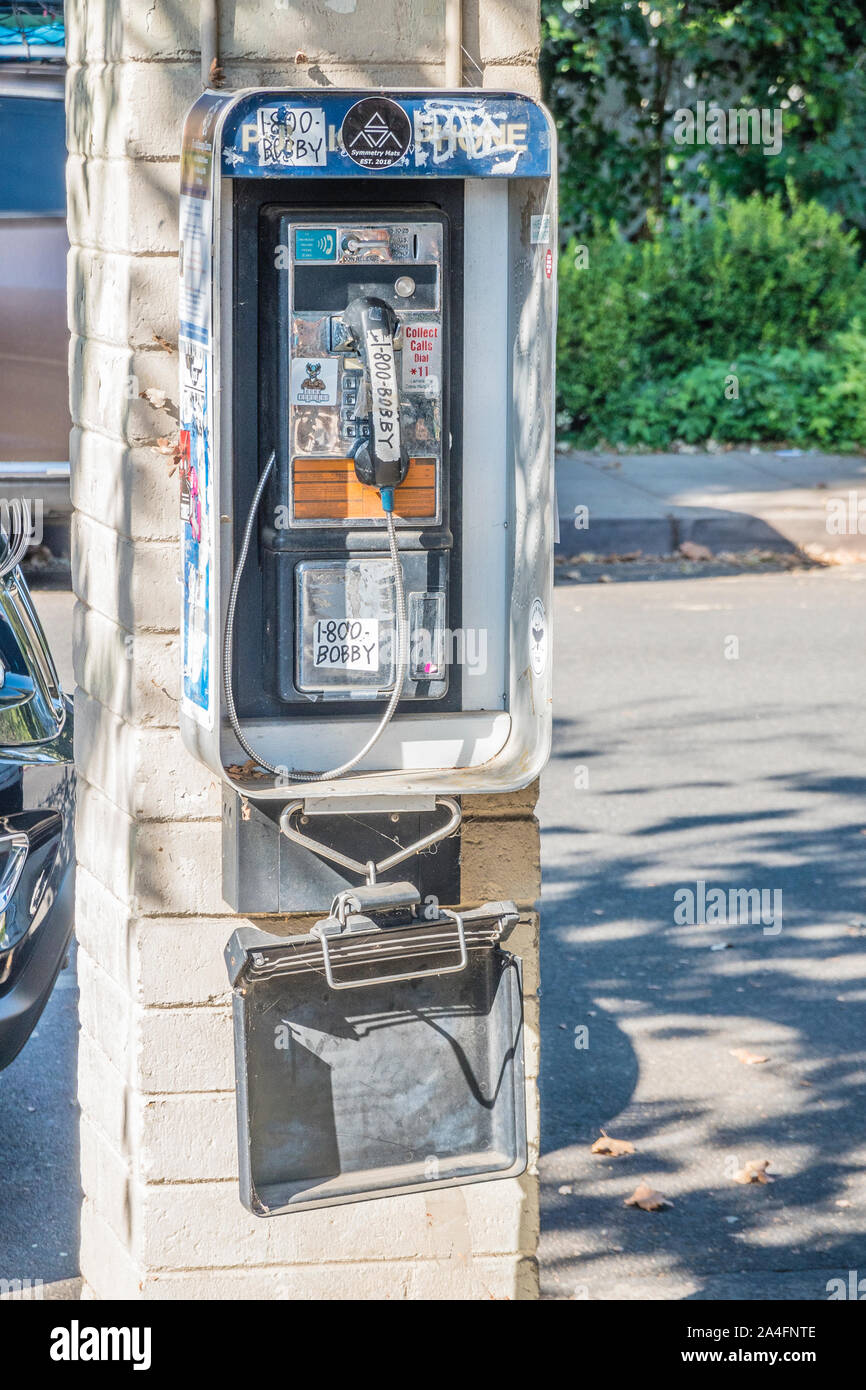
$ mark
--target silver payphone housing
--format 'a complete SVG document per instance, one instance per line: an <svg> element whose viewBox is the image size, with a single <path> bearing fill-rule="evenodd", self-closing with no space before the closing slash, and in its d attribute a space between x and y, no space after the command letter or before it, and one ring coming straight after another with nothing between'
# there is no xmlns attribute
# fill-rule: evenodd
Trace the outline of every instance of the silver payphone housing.
<svg viewBox="0 0 866 1390"><path fill-rule="evenodd" d="M520 94L468 91L319 92L303 89L204 93L188 116L182 156L181 253L182 649L181 724L186 745L233 788L260 800L286 803L287 797L356 798L385 807L393 801L514 790L535 779L549 754L551 726L550 622L553 536L554 348L556 305L555 135L545 108ZM417 659L395 717L353 775L324 782L253 775L228 721L221 670L226 613L245 517L236 509L236 473L244 446L237 417L238 383L255 365L235 330L245 257L270 254L287 246L287 294L302 272L336 270L360 292L377 286L395 309L404 424L413 434L405 506L395 506ZM345 761L375 727L393 666L391 593L384 550L373 535L383 523L339 472L365 431L361 375L346 348L339 309L319 314L291 303L287 341L272 369L288 384L287 440L261 523L259 563L286 564L275 509L284 505L293 579L271 611L275 640L285 623L296 628L294 665L276 674L274 704L243 718L246 737L273 763L317 773ZM251 249L241 235L237 192L245 187L270 196L278 236ZM324 519L345 538L346 559L323 555L315 491L337 490L347 514ZM442 179L460 194L459 240L423 200ZM446 324L449 277L459 277L459 323ZM459 525L448 526L446 488L455 478ZM364 640L378 642L376 671L364 671ZM272 442L260 438L255 446L260 471ZM412 363L427 369L427 384L413 386ZM283 206L284 182L304 195ZM460 543L434 542L437 526ZM257 674L239 671L239 687Z"/></svg>

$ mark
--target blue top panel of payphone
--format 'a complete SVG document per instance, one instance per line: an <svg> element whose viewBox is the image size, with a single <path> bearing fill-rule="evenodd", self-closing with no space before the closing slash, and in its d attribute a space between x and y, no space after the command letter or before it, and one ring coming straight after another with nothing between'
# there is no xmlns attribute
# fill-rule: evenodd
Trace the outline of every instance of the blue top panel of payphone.
<svg viewBox="0 0 866 1390"><path fill-rule="evenodd" d="M255 91L229 95L222 133L222 174L231 178L306 177L483 177L526 178L549 177L551 170L551 124L543 106L520 94L487 92L328 92L291 89Z"/></svg>

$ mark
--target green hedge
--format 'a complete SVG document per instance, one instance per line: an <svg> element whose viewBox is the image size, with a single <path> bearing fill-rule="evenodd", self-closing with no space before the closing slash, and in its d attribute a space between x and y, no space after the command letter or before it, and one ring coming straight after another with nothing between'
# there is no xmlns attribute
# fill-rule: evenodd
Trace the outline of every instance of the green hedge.
<svg viewBox="0 0 866 1390"><path fill-rule="evenodd" d="M834 336L826 350L786 348L774 352L746 354L736 360L710 359L666 382L644 384L633 400L629 413L615 429L617 441L630 447L662 450L675 439L698 445L711 437L719 442L748 443L759 440L815 445L834 450L854 450L866 446L866 335L854 330Z"/></svg>
<svg viewBox="0 0 866 1390"><path fill-rule="evenodd" d="M607 443L659 448L678 438L689 441L785 439L851 448L865 442L863 413L858 404L865 383L859 320L866 324L866 273L859 267L856 237L818 203L796 204L787 212L779 196L767 199L757 196L722 207L714 202L707 214L687 210L675 228L659 224L651 240L630 244L614 229L598 232L584 249L572 241L561 257L558 362L559 425L583 445Z"/></svg>

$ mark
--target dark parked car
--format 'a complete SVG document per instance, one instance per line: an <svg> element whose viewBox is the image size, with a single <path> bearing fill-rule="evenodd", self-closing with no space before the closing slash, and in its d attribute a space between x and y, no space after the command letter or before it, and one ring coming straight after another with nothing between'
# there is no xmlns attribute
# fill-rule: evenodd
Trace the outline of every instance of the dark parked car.
<svg viewBox="0 0 866 1390"><path fill-rule="evenodd" d="M69 509L67 330L65 294L67 244L65 210L64 27L61 0L17 0L14 5L0 3L0 374L4 403L0 412L0 1069L10 1064L32 1032L67 954L73 924L74 800L71 705L61 689L52 657L19 566L29 539L37 541L42 514L65 514Z"/></svg>
<svg viewBox="0 0 866 1390"><path fill-rule="evenodd" d="M66 956L73 927L75 778L73 762L73 723L71 702L62 692L52 656L18 563L28 542L26 525L16 537L0 536L0 1070L16 1057L34 1028Z"/></svg>

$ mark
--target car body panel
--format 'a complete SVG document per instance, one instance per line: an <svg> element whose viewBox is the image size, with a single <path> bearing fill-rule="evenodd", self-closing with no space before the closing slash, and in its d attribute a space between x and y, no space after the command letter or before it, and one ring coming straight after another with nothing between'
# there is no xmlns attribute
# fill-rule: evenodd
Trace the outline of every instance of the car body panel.
<svg viewBox="0 0 866 1390"><path fill-rule="evenodd" d="M4 384L4 407L0 417L0 497L39 496L48 515L69 512L69 439L68 344L66 285L68 244L65 208L65 127L62 66L45 67L4 63L0 65L0 146L4 151L0 196L0 376Z"/></svg>
<svg viewBox="0 0 866 1390"><path fill-rule="evenodd" d="M38 867L44 882L39 903L28 932L10 951L0 952L0 1071L14 1060L36 1026L67 953L74 925L74 820L75 778L72 762L17 768L7 763L1 771L14 767L15 781L0 790L0 807L16 801L56 812L63 818L60 838L46 862ZM15 896L33 892L32 881L22 882ZM0 829L4 818L0 812Z"/></svg>
<svg viewBox="0 0 866 1390"><path fill-rule="evenodd" d="M55 737L0 750L0 860L4 859L3 843L14 832L28 831L33 845L8 906L0 911L0 1071L14 1060L38 1021L66 955L74 923L74 840L75 784L72 703L62 695L59 720L63 724ZM0 585L23 591L30 620L36 613L19 571L0 580ZM9 625L0 608L4 652L12 640ZM46 642L37 616L38 632L32 646ZM27 627L17 629L23 644L30 641ZM36 664L44 660L44 654L35 650L30 657Z"/></svg>

